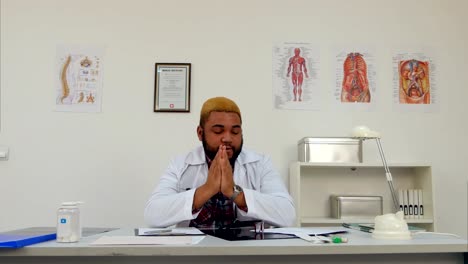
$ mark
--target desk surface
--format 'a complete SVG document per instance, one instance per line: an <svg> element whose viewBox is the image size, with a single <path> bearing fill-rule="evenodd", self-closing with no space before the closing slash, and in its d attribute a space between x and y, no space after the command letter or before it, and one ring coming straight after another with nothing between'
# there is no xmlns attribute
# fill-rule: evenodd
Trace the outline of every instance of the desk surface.
<svg viewBox="0 0 468 264"><path fill-rule="evenodd" d="M86 237L77 243L58 243L54 241L45 242L19 249L0 249L0 257L9 256L115 256L223 256L302 255L352 254L382 254L405 253L468 253L468 244L467 240L442 235L424 234L417 235L411 240L381 240L373 239L370 234L353 230L341 236L349 238L349 242L344 244L314 244L298 239L260 240L236 241L228 241L207 235L198 245L175 245L113 246L94 246L88 245L103 234ZM104 234L110 236L133 235L133 229L119 229Z"/></svg>

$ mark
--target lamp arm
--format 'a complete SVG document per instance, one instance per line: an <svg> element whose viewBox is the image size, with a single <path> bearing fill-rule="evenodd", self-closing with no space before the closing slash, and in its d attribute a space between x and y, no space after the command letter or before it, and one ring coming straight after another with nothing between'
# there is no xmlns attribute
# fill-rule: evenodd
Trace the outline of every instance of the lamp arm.
<svg viewBox="0 0 468 264"><path fill-rule="evenodd" d="M385 170L385 173L394 204L395 212L399 212L399 202L394 188L392 176L387 163L383 149L379 137L376 138L376 140L379 151L380 156Z"/></svg>

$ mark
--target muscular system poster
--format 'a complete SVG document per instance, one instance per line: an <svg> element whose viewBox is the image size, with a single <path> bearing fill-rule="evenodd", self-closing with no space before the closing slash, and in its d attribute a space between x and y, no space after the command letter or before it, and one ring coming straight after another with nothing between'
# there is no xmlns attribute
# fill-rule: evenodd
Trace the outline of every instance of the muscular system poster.
<svg viewBox="0 0 468 264"><path fill-rule="evenodd" d="M274 108L281 109L312 110L319 110L321 99L319 92L319 68L320 64L319 49L313 46L309 43L293 43L286 42L273 45L272 56L272 66L273 100Z"/></svg>

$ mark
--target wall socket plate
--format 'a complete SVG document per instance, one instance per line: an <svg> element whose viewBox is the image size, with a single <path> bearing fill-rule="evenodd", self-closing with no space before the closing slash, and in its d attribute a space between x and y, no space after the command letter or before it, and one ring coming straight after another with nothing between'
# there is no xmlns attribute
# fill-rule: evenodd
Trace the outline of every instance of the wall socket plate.
<svg viewBox="0 0 468 264"><path fill-rule="evenodd" d="M0 161L4 161L8 160L9 156L9 148L5 146L0 146Z"/></svg>

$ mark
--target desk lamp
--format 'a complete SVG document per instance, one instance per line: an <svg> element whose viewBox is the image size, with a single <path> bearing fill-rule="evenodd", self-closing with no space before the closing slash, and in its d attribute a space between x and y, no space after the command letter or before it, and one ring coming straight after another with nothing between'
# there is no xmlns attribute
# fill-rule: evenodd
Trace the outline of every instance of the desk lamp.
<svg viewBox="0 0 468 264"><path fill-rule="evenodd" d="M381 143L379 133L375 132L364 126L358 126L353 129L352 136L363 141L369 139L375 139L378 147L380 156L384 167L387 180L393 200L395 210L396 214L386 214L375 217L374 229L372 237L378 239L389 239L406 240L411 239L411 235L408 229L408 226L404 218L403 212L399 208L399 202L395 192L391 173L389 169Z"/></svg>
<svg viewBox="0 0 468 264"><path fill-rule="evenodd" d="M358 126L353 129L352 133L352 137L362 140L368 140L375 139L378 147L380 156L385 170L385 174L387 179L388 185L390 189L393 200L395 212L399 212L399 203L394 187L391 173L388 166L383 149L381 144L380 137L379 133L375 131L370 130L367 126Z"/></svg>

